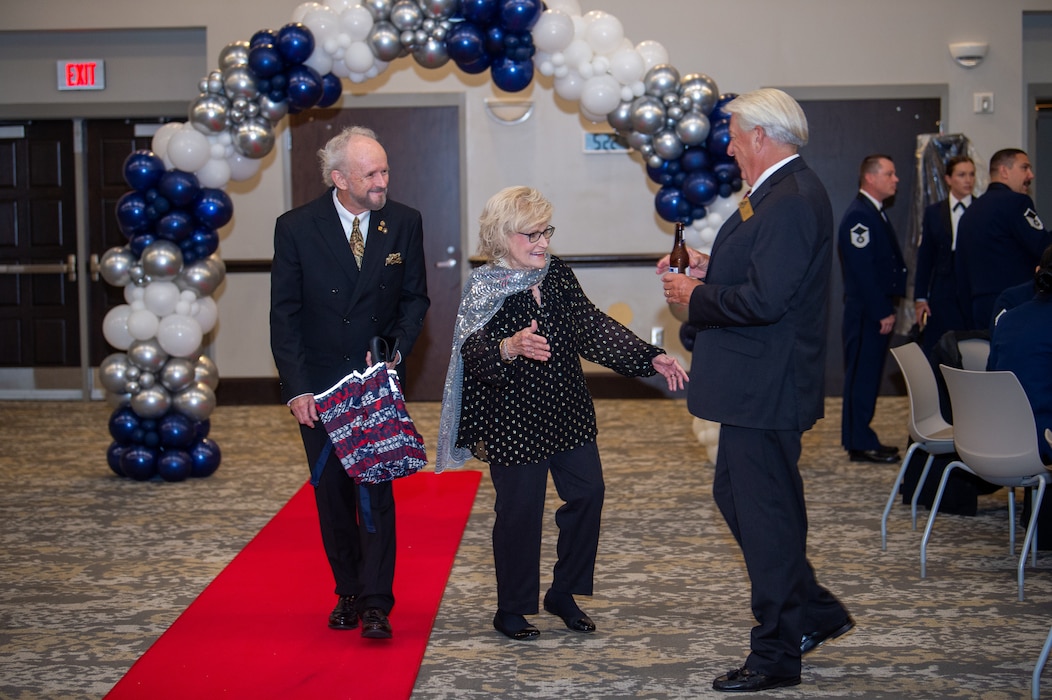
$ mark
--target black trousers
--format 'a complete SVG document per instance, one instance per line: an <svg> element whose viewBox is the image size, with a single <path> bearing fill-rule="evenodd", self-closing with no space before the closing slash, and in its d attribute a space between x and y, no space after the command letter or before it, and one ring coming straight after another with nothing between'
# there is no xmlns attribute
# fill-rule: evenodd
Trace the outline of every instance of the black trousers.
<svg viewBox="0 0 1052 700"><path fill-rule="evenodd" d="M340 595L358 595L358 610L376 606L388 614L394 605L393 584L395 565L396 541L395 504L391 482L375 485L357 485L347 474L333 449L329 455L315 490L315 496L323 545L335 580L335 594ZM329 437L320 422L313 428L300 426L309 466L313 467ZM364 520L362 509L362 491L366 492L371 512L371 529Z"/></svg>
<svg viewBox="0 0 1052 700"><path fill-rule="evenodd" d="M565 502L554 515L558 529L557 560L553 572L552 590L573 594L591 595L605 489L597 445L593 442L533 464L508 466L490 466L490 472L496 493L495 511L496 515L492 536L499 609L509 613L528 615L537 613L540 590L540 565L542 526L547 481L549 470L559 497Z"/></svg>
<svg viewBox="0 0 1052 700"><path fill-rule="evenodd" d="M796 431L762 430L722 425L713 488L715 501L742 551L752 586L751 594L752 612L758 623L751 632L751 653L745 663L751 670L774 675L799 675L801 666L799 646L804 633L828 629L846 620L848 612L830 592L818 584L806 554L807 516L798 462L801 452L801 434Z"/></svg>

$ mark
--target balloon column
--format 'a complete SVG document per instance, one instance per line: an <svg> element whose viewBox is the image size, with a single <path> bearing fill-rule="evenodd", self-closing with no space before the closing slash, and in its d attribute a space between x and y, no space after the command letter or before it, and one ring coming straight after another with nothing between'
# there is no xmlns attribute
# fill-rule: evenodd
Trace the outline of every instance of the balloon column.
<svg viewBox="0 0 1052 700"><path fill-rule="evenodd" d="M489 70L494 84L506 92L522 91L533 81L535 71L552 79L555 92L565 100L578 102L582 116L594 122L609 122L621 141L642 155L648 176L659 185L654 207L661 219L689 223L687 243L707 250L724 219L734 211L742 185L740 171L727 153L729 115L721 109L733 95L719 95L715 81L701 73L680 74L658 41L630 42L619 19L601 10L583 13L575 0L332 0L329 5L309 1L294 8L291 22L277 30L260 29L247 41L233 41L220 52L217 68L199 81L199 96L189 105L187 122L166 124L157 131L149 149L129 155L123 172L131 190L118 201L115 215L128 243L105 252L100 266L107 283L123 287L126 302L110 310L103 322L104 337L117 350L100 365L100 381L118 405L111 416L108 461L115 473L133 478L178 480L211 474L220 464L220 450L207 435L219 374L201 350L202 337L215 326L217 311L212 295L226 272L218 254L218 230L232 219L232 203L222 188L229 182L251 179L275 144L274 128L287 114L337 103L345 80L359 83L381 74L394 59L410 56L423 68L437 68L452 60L461 71L474 74Z"/></svg>

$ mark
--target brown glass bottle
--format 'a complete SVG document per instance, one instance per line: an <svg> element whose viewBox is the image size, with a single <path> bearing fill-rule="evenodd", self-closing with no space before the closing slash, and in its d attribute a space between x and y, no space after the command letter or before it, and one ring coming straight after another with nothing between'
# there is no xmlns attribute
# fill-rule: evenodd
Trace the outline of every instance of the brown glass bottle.
<svg viewBox="0 0 1052 700"><path fill-rule="evenodd" d="M689 267L689 255L684 240L684 224L678 221L675 226L675 237L674 244L669 257L669 271L674 273L687 274Z"/></svg>

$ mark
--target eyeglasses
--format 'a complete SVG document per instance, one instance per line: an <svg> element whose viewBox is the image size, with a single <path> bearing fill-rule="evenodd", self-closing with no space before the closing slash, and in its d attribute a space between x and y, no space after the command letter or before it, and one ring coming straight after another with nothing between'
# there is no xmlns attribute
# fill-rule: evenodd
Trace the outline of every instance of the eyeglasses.
<svg viewBox="0 0 1052 700"><path fill-rule="evenodd" d="M527 237L530 243L534 243L538 242L542 235L546 239L550 239L553 235L555 231L554 225L549 225L541 231L536 231L528 233L516 232Z"/></svg>

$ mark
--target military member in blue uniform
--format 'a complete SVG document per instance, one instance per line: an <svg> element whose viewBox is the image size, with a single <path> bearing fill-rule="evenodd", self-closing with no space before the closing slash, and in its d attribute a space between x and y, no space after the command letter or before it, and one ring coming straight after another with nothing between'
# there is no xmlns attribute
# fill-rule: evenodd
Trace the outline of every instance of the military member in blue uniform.
<svg viewBox="0 0 1052 700"><path fill-rule="evenodd" d="M905 294L907 271L895 233L883 210L883 203L896 193L898 180L892 159L888 155L874 154L863 159L860 169L860 191L843 216L838 232L838 248L844 276L844 314L842 327L845 371L842 420L842 443L852 461L891 463L899 460L897 447L882 445L870 426L874 413L899 299Z"/></svg>
<svg viewBox="0 0 1052 700"><path fill-rule="evenodd" d="M968 329L982 329L988 326L996 298L1007 288L1030 280L1043 250L1052 243L1052 234L1046 231L1028 192L1034 173L1027 153L1018 149L1004 149L994 154L990 162L990 185L985 194L966 211L960 222L955 260L957 279L962 301L968 305L965 310Z"/></svg>
<svg viewBox="0 0 1052 700"><path fill-rule="evenodd" d="M971 205L976 173L975 164L969 156L952 157L946 162L944 179L949 189L948 197L927 207L923 215L922 235L917 252L914 292L916 319L923 330L922 347L929 354L943 334L952 330L966 329L965 315L959 298L954 266L954 259L959 221L967 207Z"/></svg>

